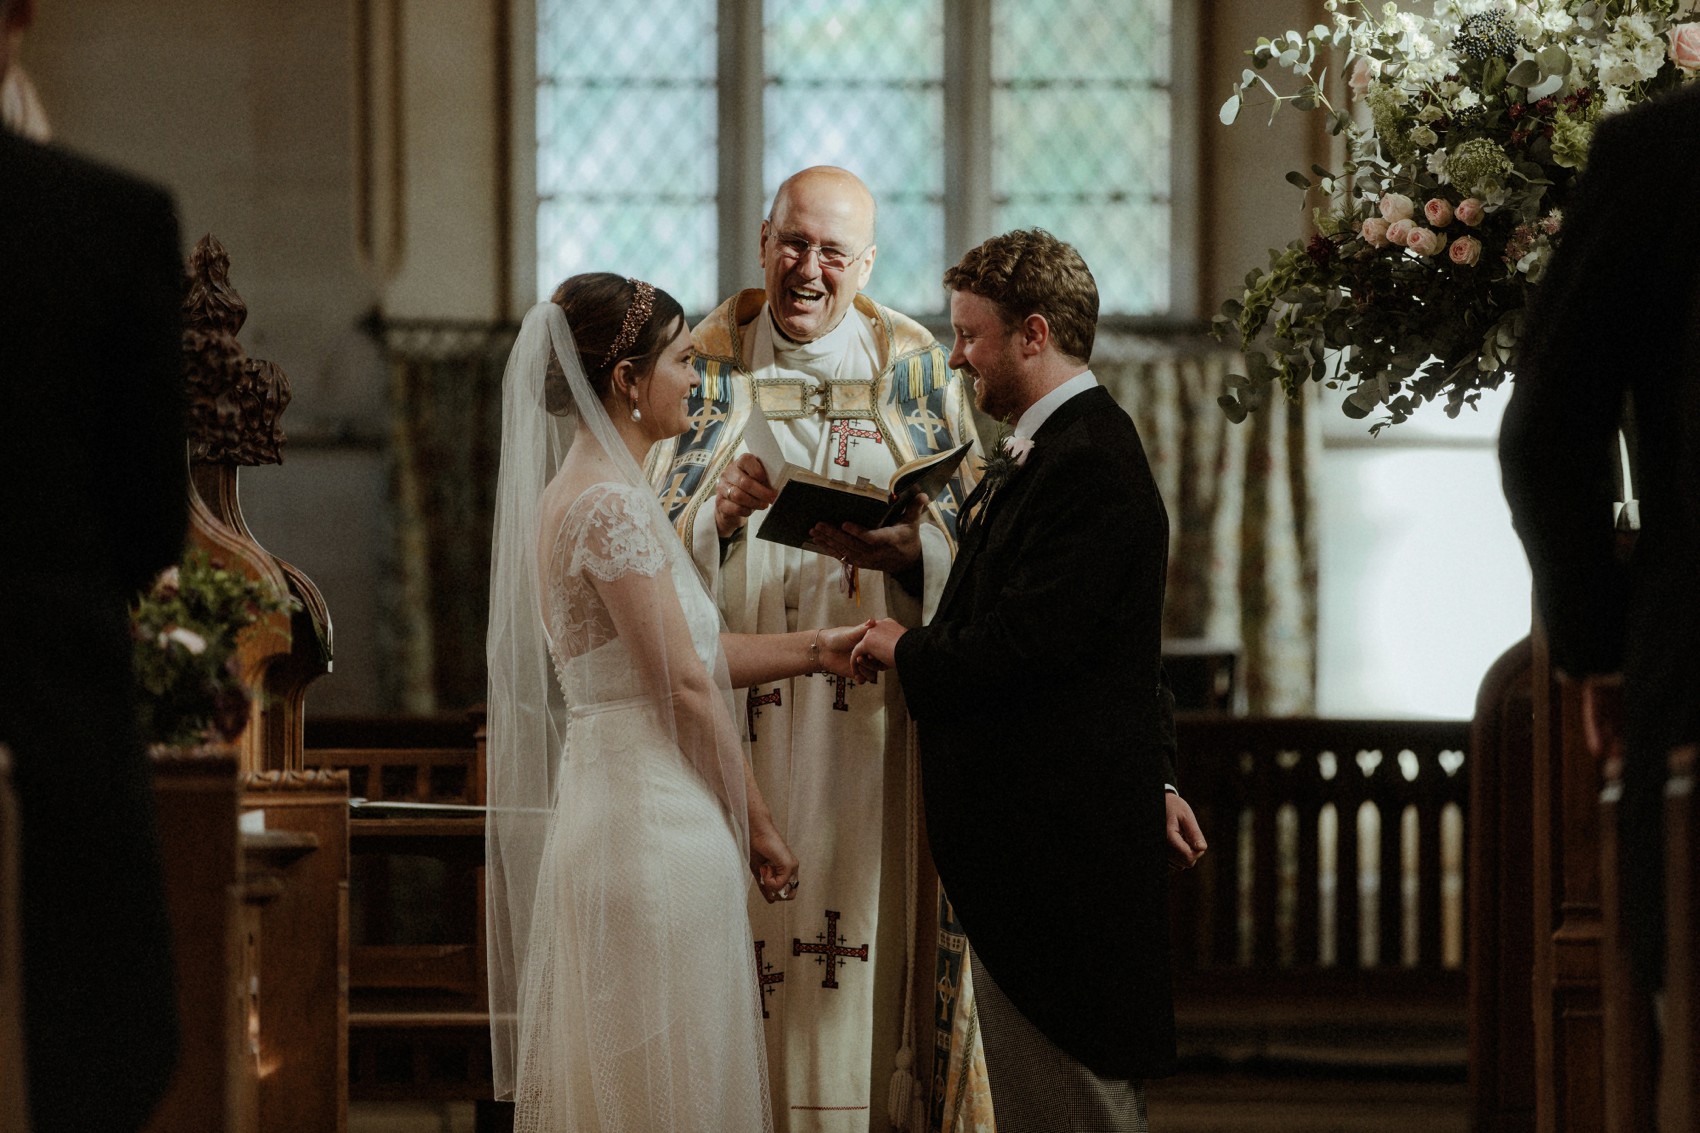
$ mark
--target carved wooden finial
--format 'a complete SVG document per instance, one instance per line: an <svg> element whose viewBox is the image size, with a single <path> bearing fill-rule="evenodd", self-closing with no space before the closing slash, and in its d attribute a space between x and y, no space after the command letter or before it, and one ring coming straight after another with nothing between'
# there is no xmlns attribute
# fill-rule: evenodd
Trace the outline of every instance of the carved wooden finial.
<svg viewBox="0 0 1700 1133"><path fill-rule="evenodd" d="M189 433L194 461L249 466L282 463L281 449L285 439L280 419L291 398L288 377L273 363L250 358L235 337L248 315L246 305L228 281L229 256L219 241L210 234L200 239L189 259L189 288L184 305L184 346L189 404Z"/></svg>

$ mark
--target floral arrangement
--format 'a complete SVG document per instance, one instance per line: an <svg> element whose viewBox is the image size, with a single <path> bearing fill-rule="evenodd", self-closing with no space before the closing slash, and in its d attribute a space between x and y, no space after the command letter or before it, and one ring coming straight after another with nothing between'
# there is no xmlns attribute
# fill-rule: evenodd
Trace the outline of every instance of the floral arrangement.
<svg viewBox="0 0 1700 1133"><path fill-rule="evenodd" d="M131 611L134 666L140 690L140 726L146 743L185 747L214 740L234 741L248 722L250 697L239 675L236 655L239 633L264 615L294 608L294 600L276 593L271 586L215 564L203 551L191 551L180 565L163 571L150 589L138 597Z"/></svg>
<svg viewBox="0 0 1700 1133"><path fill-rule="evenodd" d="M1270 120L1284 104L1329 115L1329 133L1346 138L1348 156L1338 173L1316 166L1286 176L1301 191L1319 190L1327 202L1313 211L1315 235L1270 252L1270 267L1249 272L1242 298L1225 303L1213 326L1218 339L1237 335L1247 364L1218 402L1235 422L1262 403L1276 384L1291 397L1308 380L1347 387L1346 414L1359 418L1385 410L1371 431L1405 420L1424 402L1443 397L1450 417L1514 373L1528 291L1539 279L1563 231L1563 211L1598 121L1700 73L1700 0L1434 0L1431 16L1407 12L1393 1L1326 0L1333 24L1259 41L1220 119L1231 124L1242 109L1267 94ZM1330 100L1327 62L1339 63L1358 116ZM1299 89L1283 94L1262 72L1291 73Z"/></svg>

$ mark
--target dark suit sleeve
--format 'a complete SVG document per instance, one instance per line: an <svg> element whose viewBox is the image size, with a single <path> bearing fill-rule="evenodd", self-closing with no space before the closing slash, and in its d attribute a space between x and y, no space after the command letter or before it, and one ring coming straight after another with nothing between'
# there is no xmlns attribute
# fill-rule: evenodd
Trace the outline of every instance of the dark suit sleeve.
<svg viewBox="0 0 1700 1133"><path fill-rule="evenodd" d="M1100 448L1084 445L1055 454L1033 471L1039 477L1022 509L1020 551L985 616L971 620L947 619L907 632L897 643L897 669L912 716L922 724L957 713L995 711L996 698L1043 696L1048 689L1091 686L1102 666L1126 666L1147 696L1157 697L1157 633L1166 555L1166 524L1155 491L1140 493L1130 481L1127 468Z"/></svg>
<svg viewBox="0 0 1700 1133"><path fill-rule="evenodd" d="M182 347L182 309L184 282L177 221L169 197L149 187L137 194L118 245L129 250L133 266L134 294L112 304L103 329L110 403L102 415L101 475L103 483L98 499L107 511L119 580L129 591L145 586L158 571L179 560L186 523L185 384Z"/></svg>
<svg viewBox="0 0 1700 1133"><path fill-rule="evenodd" d="M1633 367L1649 363L1639 357L1637 305L1647 302L1646 281L1659 277L1637 253L1641 246L1630 229L1612 220L1636 196L1624 193L1622 172L1635 166L1637 142L1620 119L1602 125L1565 223L1560 246L1531 303L1523 336L1524 352L1502 425L1499 446L1503 489L1532 570L1536 603L1557 667L1574 676L1618 670L1623 665L1624 588L1611 525L1618 428L1627 378ZM1647 214L1636 204L1639 226Z"/></svg>

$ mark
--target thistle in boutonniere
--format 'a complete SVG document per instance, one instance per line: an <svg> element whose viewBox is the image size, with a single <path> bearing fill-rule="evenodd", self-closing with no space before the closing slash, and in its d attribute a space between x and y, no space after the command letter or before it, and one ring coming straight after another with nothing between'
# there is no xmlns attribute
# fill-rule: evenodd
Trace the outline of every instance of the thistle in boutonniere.
<svg viewBox="0 0 1700 1133"><path fill-rule="evenodd" d="M1001 421L998 433L993 445L993 454L983 461L981 471L987 496L1011 478L1024 464L1034 445L1031 438L1016 438L1010 433L1007 417Z"/></svg>

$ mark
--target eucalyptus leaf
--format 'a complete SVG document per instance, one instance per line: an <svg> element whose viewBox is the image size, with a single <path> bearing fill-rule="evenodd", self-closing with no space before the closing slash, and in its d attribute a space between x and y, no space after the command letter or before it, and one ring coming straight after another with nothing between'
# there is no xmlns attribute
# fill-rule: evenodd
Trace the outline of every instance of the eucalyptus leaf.
<svg viewBox="0 0 1700 1133"><path fill-rule="evenodd" d="M1308 190L1313 183L1301 173L1297 171L1289 171L1286 175L1286 181L1303 190Z"/></svg>
<svg viewBox="0 0 1700 1133"><path fill-rule="evenodd" d="M1314 110L1319 106L1319 93L1314 86L1308 86L1295 95L1292 100L1295 107L1306 112Z"/></svg>
<svg viewBox="0 0 1700 1133"><path fill-rule="evenodd" d="M1226 100L1222 105L1219 111L1219 119L1225 125L1232 125L1237 118L1242 105L1242 100L1240 94L1235 94Z"/></svg>
<svg viewBox="0 0 1700 1133"><path fill-rule="evenodd" d="M1218 399L1218 405L1222 408L1230 423L1237 424L1243 423L1247 415L1247 410L1245 406L1230 394L1223 394Z"/></svg>
<svg viewBox="0 0 1700 1133"><path fill-rule="evenodd" d="M1536 56L1543 75L1553 75L1564 76L1569 73L1572 63L1569 53L1561 46L1554 44L1542 49Z"/></svg>
<svg viewBox="0 0 1700 1133"><path fill-rule="evenodd" d="M1540 82L1543 76L1540 64L1533 59L1526 59L1513 66L1506 77L1506 82L1512 85L1528 88L1533 86Z"/></svg>
<svg viewBox="0 0 1700 1133"><path fill-rule="evenodd" d="M1346 416L1353 419L1363 419L1380 404L1380 399L1371 385L1361 384L1345 399L1342 408Z"/></svg>

